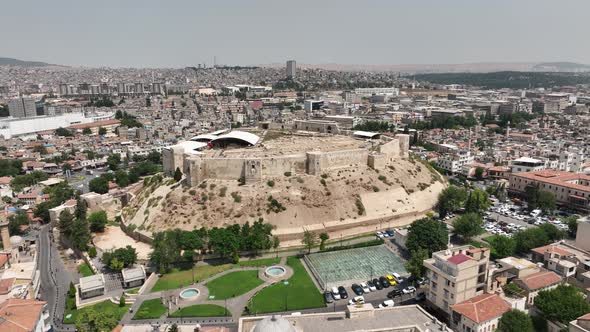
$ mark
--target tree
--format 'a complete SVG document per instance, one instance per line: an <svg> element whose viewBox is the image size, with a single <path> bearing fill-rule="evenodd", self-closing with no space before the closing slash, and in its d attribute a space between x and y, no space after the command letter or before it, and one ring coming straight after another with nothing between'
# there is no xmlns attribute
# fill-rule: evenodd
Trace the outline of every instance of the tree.
<svg viewBox="0 0 590 332"><path fill-rule="evenodd" d="M441 217L445 217L448 213L453 212L457 210L462 207L467 197L467 192L465 189L455 186L451 185L440 193L438 197L437 208L438 212Z"/></svg>
<svg viewBox="0 0 590 332"><path fill-rule="evenodd" d="M554 242L562 239L565 235L564 231L563 231L559 229L554 225L550 223L545 223L539 226L539 228L543 230L547 236L550 242Z"/></svg>
<svg viewBox="0 0 590 332"><path fill-rule="evenodd" d="M129 177L128 173L124 170L117 170L115 174L115 181L119 187L127 187L130 183Z"/></svg>
<svg viewBox="0 0 590 332"><path fill-rule="evenodd" d="M410 259L406 262L405 267L410 274L416 278L420 278L425 276L426 269L423 264L423 261L429 258L429 252L425 249L420 249L411 252Z"/></svg>
<svg viewBox="0 0 590 332"><path fill-rule="evenodd" d="M169 231L164 232L159 232L154 234L152 245L153 250L150 254L150 261L156 268L156 269L162 273L167 272L171 267L173 263L178 261L180 257L180 250L173 232Z"/></svg>
<svg viewBox="0 0 590 332"><path fill-rule="evenodd" d="M540 228L528 228L528 229L517 232L513 237L516 243L516 252L523 254L527 254L531 249L542 246L547 245L550 241L546 233Z"/></svg>
<svg viewBox="0 0 590 332"><path fill-rule="evenodd" d="M89 247L90 239L91 241L91 236L87 219L76 219L73 224L72 229L71 235L72 247L81 251L87 251Z"/></svg>
<svg viewBox="0 0 590 332"><path fill-rule="evenodd" d="M77 219L86 219L87 209L86 203L79 197L77 200L74 215Z"/></svg>
<svg viewBox="0 0 590 332"><path fill-rule="evenodd" d="M576 217L568 217L563 220L564 222L568 227L568 233L570 237L575 238L577 234L578 223Z"/></svg>
<svg viewBox="0 0 590 332"><path fill-rule="evenodd" d="M82 132L83 135L90 135L92 134L92 130L89 128L84 128Z"/></svg>
<svg viewBox="0 0 590 332"><path fill-rule="evenodd" d="M107 310L98 312L93 309L89 309L80 312L77 318L75 323L77 331L82 332L100 332L111 331L117 326L118 322L117 318L113 312Z"/></svg>
<svg viewBox="0 0 590 332"><path fill-rule="evenodd" d="M511 309L503 314L500 318L497 331L502 332L534 332L533 323L531 317L524 312L520 310L516 309Z"/></svg>
<svg viewBox="0 0 590 332"><path fill-rule="evenodd" d="M308 253L310 253L313 246L317 244L318 239L316 233L306 230L305 229L303 236L302 242L308 250Z"/></svg>
<svg viewBox="0 0 590 332"><path fill-rule="evenodd" d="M176 323L173 323L169 328L167 332L179 332L179 331L178 327Z"/></svg>
<svg viewBox="0 0 590 332"><path fill-rule="evenodd" d="M99 127L98 130L98 134L102 136L106 135L107 133L107 132L106 128L102 127Z"/></svg>
<svg viewBox="0 0 590 332"><path fill-rule="evenodd" d="M492 254L494 257L494 259L499 259L507 257L514 255L516 248L516 243L514 239L507 236L499 235L494 238L493 243L491 243L492 247Z"/></svg>
<svg viewBox="0 0 590 332"><path fill-rule="evenodd" d="M426 249L429 256L434 252L442 250L447 248L448 240L448 231L446 225L431 218L423 218L413 222L408 230L408 235L406 243L406 246L410 252L415 252L421 249Z"/></svg>
<svg viewBox="0 0 590 332"><path fill-rule="evenodd" d="M108 222L108 218L106 212L101 210L93 213L88 216L88 220L90 229L93 232L103 232Z"/></svg>
<svg viewBox="0 0 590 332"><path fill-rule="evenodd" d="M58 227L60 231L61 234L67 237L68 237L72 234L74 225L74 218L72 214L67 210L63 210L60 214L58 221Z"/></svg>
<svg viewBox="0 0 590 332"><path fill-rule="evenodd" d="M277 249L278 249L280 245L280 241L278 236L273 236L272 241L273 241L272 246L275 251L275 252L278 258L278 254Z"/></svg>
<svg viewBox="0 0 590 332"><path fill-rule="evenodd" d="M115 171L119 168L119 166L121 163L121 156L118 154L112 154L107 157L107 163L110 170Z"/></svg>
<svg viewBox="0 0 590 332"><path fill-rule="evenodd" d="M122 294L119 299L119 307L124 307L126 303L125 298Z"/></svg>
<svg viewBox="0 0 590 332"><path fill-rule="evenodd" d="M54 131L56 136L69 137L73 136L73 132L67 129L60 127Z"/></svg>
<svg viewBox="0 0 590 332"><path fill-rule="evenodd" d="M136 263L137 259L137 253L135 249L129 245L125 247L116 249L112 252L103 253L101 260L104 264L108 266L114 270L121 270L128 267L132 266Z"/></svg>
<svg viewBox="0 0 590 332"><path fill-rule="evenodd" d="M567 285L560 285L556 288L549 290L540 291L535 299L535 305L542 313L543 317L547 319L547 320L558 321L565 324L585 314L590 312L590 305L579 291L575 287Z"/></svg>
<svg viewBox="0 0 590 332"><path fill-rule="evenodd" d="M26 212L22 210L19 210L16 214L11 216L8 218L9 222L8 228L9 230L9 234L12 235L20 235L23 233L20 228L22 226L27 225L29 224L29 220Z"/></svg>
<svg viewBox="0 0 590 332"><path fill-rule="evenodd" d="M88 254L90 258L95 258L97 255L97 251L95 247L90 247L88 250Z"/></svg>
<svg viewBox="0 0 590 332"><path fill-rule="evenodd" d="M320 248L319 246L320 251L324 250L325 248L325 242L329 239L329 235L325 232L321 232L319 236L320 242Z"/></svg>
<svg viewBox="0 0 590 332"><path fill-rule="evenodd" d="M467 242L474 236L479 235L482 231L483 221L480 215L476 213L466 213L458 218L453 222L454 232L461 237Z"/></svg>
<svg viewBox="0 0 590 332"><path fill-rule="evenodd" d="M480 181L483 180L484 168L478 166L475 170L475 174L474 174L476 179Z"/></svg>
<svg viewBox="0 0 590 332"><path fill-rule="evenodd" d="M180 181L182 179L182 175L183 175L180 169L178 168L180 167L177 167L174 173L174 177L173 177L176 182Z"/></svg>
<svg viewBox="0 0 590 332"><path fill-rule="evenodd" d="M93 192L95 192L99 194L104 194L108 192L109 190L109 186L108 181L105 177L101 176L100 177L92 179L89 183L89 190Z"/></svg>
<svg viewBox="0 0 590 332"><path fill-rule="evenodd" d="M490 207L490 203L488 195L484 190L476 189L470 192L465 203L465 211L467 212L480 213L486 210Z"/></svg>
<svg viewBox="0 0 590 332"><path fill-rule="evenodd" d="M540 190L538 196L537 203L537 207L543 211L548 212L552 211L556 209L556 202L555 197L553 193L545 190Z"/></svg>

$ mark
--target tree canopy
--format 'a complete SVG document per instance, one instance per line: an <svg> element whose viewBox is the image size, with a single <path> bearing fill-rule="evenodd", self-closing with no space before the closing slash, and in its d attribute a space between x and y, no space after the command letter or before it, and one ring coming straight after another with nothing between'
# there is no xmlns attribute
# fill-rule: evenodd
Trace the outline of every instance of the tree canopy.
<svg viewBox="0 0 590 332"><path fill-rule="evenodd" d="M533 323L531 317L524 312L520 310L516 309L511 309L503 314L500 319L498 325L498 332L534 332Z"/></svg>
<svg viewBox="0 0 590 332"><path fill-rule="evenodd" d="M483 221L480 215L472 212L464 214L457 218L453 223L454 233L462 237L466 241L468 241L474 236L481 234L482 232Z"/></svg>
<svg viewBox="0 0 590 332"><path fill-rule="evenodd" d="M445 217L449 213L459 210L464 204L467 198L467 191L463 188L452 185L443 190L438 196L437 209L441 217Z"/></svg>
<svg viewBox="0 0 590 332"><path fill-rule="evenodd" d="M414 221L408 229L408 235L406 243L406 246L410 252L413 252L422 249L427 250L429 256L434 252L446 249L448 242L448 232L446 224L435 220L427 217Z"/></svg>
<svg viewBox="0 0 590 332"><path fill-rule="evenodd" d="M541 291L535 299L535 305L542 313L545 319L557 321L567 324L571 321L585 314L590 312L590 303L587 302L582 293L579 292L575 287L567 285L559 285L556 289Z"/></svg>
<svg viewBox="0 0 590 332"><path fill-rule="evenodd" d="M481 213L486 210L490 207L490 203L488 195L485 191L479 189L475 189L469 193L467 199L465 203L465 211L468 213Z"/></svg>

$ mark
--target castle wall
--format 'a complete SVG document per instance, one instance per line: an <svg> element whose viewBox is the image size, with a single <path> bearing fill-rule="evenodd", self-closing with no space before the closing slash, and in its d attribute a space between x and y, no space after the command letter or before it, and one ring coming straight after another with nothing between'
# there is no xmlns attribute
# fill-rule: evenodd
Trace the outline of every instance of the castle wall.
<svg viewBox="0 0 590 332"><path fill-rule="evenodd" d="M352 165L366 165L369 153L368 149L355 149L353 150L347 150L327 152L308 152L307 155L308 162L307 169L308 174L313 175L319 175L321 172L332 169L348 167Z"/></svg>
<svg viewBox="0 0 590 332"><path fill-rule="evenodd" d="M172 176L177 168L183 169L184 159L184 148L180 147L169 147L171 148L166 148L162 150L162 154L163 170L165 175Z"/></svg>

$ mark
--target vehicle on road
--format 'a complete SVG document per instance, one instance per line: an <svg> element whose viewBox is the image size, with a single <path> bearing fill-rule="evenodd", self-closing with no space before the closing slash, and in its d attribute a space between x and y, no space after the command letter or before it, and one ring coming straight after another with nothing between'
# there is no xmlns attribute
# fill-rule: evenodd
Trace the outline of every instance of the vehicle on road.
<svg viewBox="0 0 590 332"><path fill-rule="evenodd" d="M338 288L338 292L341 298L342 299L346 299L348 298L348 294L346 290L343 286L339 286Z"/></svg>
<svg viewBox="0 0 590 332"><path fill-rule="evenodd" d="M332 287L331 291L333 296L335 300L340 300L341 298L341 296L337 287Z"/></svg>
<svg viewBox="0 0 590 332"><path fill-rule="evenodd" d="M357 284L353 284L351 287L354 293L359 296L364 294L363 288L359 285Z"/></svg>
<svg viewBox="0 0 590 332"><path fill-rule="evenodd" d="M325 303L330 304L328 303L332 303L336 300L335 299L333 295L332 292L328 291L325 291L324 293L324 297Z"/></svg>
<svg viewBox="0 0 590 332"><path fill-rule="evenodd" d="M393 298L399 296L400 296L404 293L401 290L396 288L388 293L387 296L389 298Z"/></svg>

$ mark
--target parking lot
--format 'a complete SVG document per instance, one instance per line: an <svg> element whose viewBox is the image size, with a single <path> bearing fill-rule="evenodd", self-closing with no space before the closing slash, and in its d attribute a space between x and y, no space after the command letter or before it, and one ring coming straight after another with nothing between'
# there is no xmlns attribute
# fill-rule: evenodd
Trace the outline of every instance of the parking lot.
<svg viewBox="0 0 590 332"><path fill-rule="evenodd" d="M484 228L486 231L495 235L501 235L512 236L515 232L546 223L550 223L562 230L566 230L569 228L557 218L544 216L540 213L530 213L521 207L511 204L498 203L489 210L486 214Z"/></svg>

